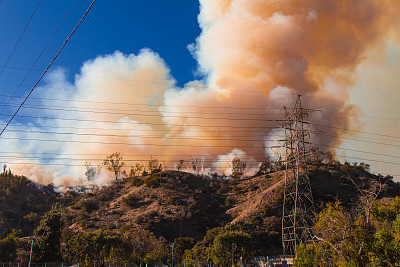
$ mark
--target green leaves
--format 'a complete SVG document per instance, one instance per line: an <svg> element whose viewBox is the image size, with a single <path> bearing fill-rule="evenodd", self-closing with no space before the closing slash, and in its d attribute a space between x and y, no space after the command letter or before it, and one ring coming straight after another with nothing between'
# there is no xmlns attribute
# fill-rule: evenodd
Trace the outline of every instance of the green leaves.
<svg viewBox="0 0 400 267"><path fill-rule="evenodd" d="M73 262L80 262L86 265L91 265L95 262L101 265L108 263L114 263L115 260L123 256L124 249L120 234L107 230L99 230L91 232L81 233L74 233L70 230L65 230L63 233L63 239L65 240L63 250L63 255L64 259Z"/></svg>
<svg viewBox="0 0 400 267"><path fill-rule="evenodd" d="M235 179L239 179L244 173L245 168L246 170L246 162L241 161L240 158L236 157L232 160L232 174L231 176Z"/></svg>
<svg viewBox="0 0 400 267"><path fill-rule="evenodd" d="M5 238L0 240L0 261L5 262L10 262L15 260L17 256L17 252L18 242L15 235L15 232L14 232L10 234Z"/></svg>
<svg viewBox="0 0 400 267"><path fill-rule="evenodd" d="M211 251L211 253L214 264L218 265L229 266L232 261L232 250L233 252L234 262L237 263L241 258L243 262L247 262L254 254L255 248L251 235L241 230L227 230L217 235L214 240Z"/></svg>
<svg viewBox="0 0 400 267"><path fill-rule="evenodd" d="M108 170L114 172L115 176L116 181L122 170L122 169L125 165L126 164L122 161L123 159L123 158L119 152L115 152L108 156L104 159L103 164Z"/></svg>
<svg viewBox="0 0 400 267"><path fill-rule="evenodd" d="M60 250L61 233L64 226L60 210L54 209L49 212L41 219L40 224L36 229L34 233L34 251L33 256L35 260L40 262L47 261L57 261L61 259Z"/></svg>
<svg viewBox="0 0 400 267"><path fill-rule="evenodd" d="M367 220L366 216L362 214L351 214L346 213L340 203L330 204L320 213L317 216L314 228L314 232L319 242L305 245L299 245L297 251L297 258L295 261L295 266L400 266L400 198L396 197L389 202L383 203L375 203L371 210L371 220Z"/></svg>

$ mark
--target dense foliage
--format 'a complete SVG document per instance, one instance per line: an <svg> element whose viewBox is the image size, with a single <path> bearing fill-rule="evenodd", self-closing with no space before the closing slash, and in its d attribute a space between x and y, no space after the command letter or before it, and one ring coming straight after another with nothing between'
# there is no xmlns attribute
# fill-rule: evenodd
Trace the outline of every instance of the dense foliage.
<svg viewBox="0 0 400 267"><path fill-rule="evenodd" d="M30 235L38 224L41 216L49 210L50 210L52 205L57 201L58 195L53 189L52 185L47 186L43 186L35 183L23 176L14 175L4 165L3 171L0 175L0 239L4 238L14 230L21 230L23 235Z"/></svg>
<svg viewBox="0 0 400 267"><path fill-rule="evenodd" d="M382 201L373 205L370 210L366 212L351 213L346 211L339 203L330 204L318 215L314 230L318 242L299 246L297 252L296 266L400 266L400 198L397 197L391 200ZM371 215L371 218L368 218L369 211Z"/></svg>
<svg viewBox="0 0 400 267"><path fill-rule="evenodd" d="M64 224L62 218L61 211L57 209L53 209L44 216L40 222L40 225L36 229L34 233L34 251L33 255L35 260L39 262L52 261L60 261L61 259L60 251L61 239L61 235Z"/></svg>

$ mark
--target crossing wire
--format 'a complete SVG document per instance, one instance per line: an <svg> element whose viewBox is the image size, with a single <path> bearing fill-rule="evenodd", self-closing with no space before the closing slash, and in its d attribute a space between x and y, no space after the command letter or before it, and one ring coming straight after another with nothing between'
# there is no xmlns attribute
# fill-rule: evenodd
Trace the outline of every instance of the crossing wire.
<svg viewBox="0 0 400 267"><path fill-rule="evenodd" d="M133 124L137 125L142 123L139 122L117 121L93 120L86 119L64 118L59 118L40 116L36 116L20 115L17 117L24 118L37 118L51 120L71 121L76 122L85 122L104 123L127 124ZM181 124L161 123L144 123L144 125L161 126L176 126L181 127L185 126L196 127L203 127L210 128L208 127L229 128L239 128L250 129L254 128L263 129L269 128L270 127L262 126L238 126L220 125L216 126L208 125L203 125L193 124L185 125ZM251 119L251 121L272 122L276 122L276 120L259 120ZM225 118L202 118L205 119L223 119L228 120ZM231 120L243 120L245 121L249 119L228 119ZM190 119L190 117L181 117L182 118L186 118ZM181 116L169 116L172 117L179 117Z"/></svg>
<svg viewBox="0 0 400 267"><path fill-rule="evenodd" d="M92 78L105 79L123 81L128 81L142 83L156 84L167 85L171 85L171 82L151 81L132 79L121 78L101 76L96 75L80 74L80 77L88 77ZM326 98L309 95L305 95L302 97L308 98L312 98L323 101L341 104L348 104L347 102L343 101L334 100ZM205 89L209 89L225 91L232 91L237 89L232 89L212 87L206 85L202 86L196 85L197 88ZM383 112L396 114L400 114L399 112L389 111L376 108L372 108L369 106L360 106L366 109ZM256 93L265 94L265 92L258 90L239 90L242 92ZM298 96L294 93L283 92L279 93L292 96ZM27 68L19 67L7 67L10 68L23 70L27 70ZM55 73L60 73L65 74L67 71L52 71ZM42 70L36 69L35 71L40 72Z"/></svg>
<svg viewBox="0 0 400 267"><path fill-rule="evenodd" d="M167 85L171 85L171 83L170 82L150 81L130 79L118 78L113 77L97 76L90 75L84 74L80 74L81 77L87 77L105 79L124 81L129 81L141 83L160 84ZM307 98L311 98L322 101L335 103L342 104L348 104L347 102L343 101L334 100L326 98L314 96L312 95L304 95L303 97ZM377 111L395 114L400 114L399 112L389 111L371 107L369 106L360 106L361 108ZM206 85L204 86L196 86L197 88L206 89L210 89L224 91L232 91L236 89L217 88L213 87L211 87ZM257 90L240 90L240 92L256 93L265 94L265 92ZM297 96L297 94L284 92L279 92L282 94L293 96ZM26 70L26 68L18 67L7 67L17 69ZM66 72L62 71L64 72L52 71L56 73L60 73L64 74ZM42 71L40 70L35 70L38 71Z"/></svg>
<svg viewBox="0 0 400 267"><path fill-rule="evenodd" d="M63 49L71 37L77 29L83 20L87 15L92 7L96 1L97 0L93 0L92 2L78 23L72 31L56 54L51 61L35 84L30 91L11 118L10 119L0 133L0 137L2 135L19 111L32 93L44 76L47 72L51 66Z"/></svg>
<svg viewBox="0 0 400 267"><path fill-rule="evenodd" d="M0 72L0 76L1 76L4 70L8 64L19 43L26 30L29 25L41 2L41 0L39 0L35 8L28 21L20 35L9 56L7 59Z"/></svg>
<svg viewBox="0 0 400 267"><path fill-rule="evenodd" d="M86 119L66 118L47 117L45 116L19 115L16 117L25 118L30 118L52 120L70 121L83 122L106 123L127 124L140 124L139 122L131 123L133 122L115 121L93 120ZM237 118L214 118L202 117L180 116L161 116L164 117L180 118L189 119L199 119L208 120L206 119L216 120L220 119L238 121L248 121L271 122L276 122L280 120L276 119L259 119ZM346 131L353 132L370 135L382 137L386 137L396 139L400 139L400 136L389 135L370 132L350 129L336 126L332 125L325 125L312 123L314 124L312 125L328 128L338 129ZM257 128L264 129L270 127L260 126L229 126L219 125L215 127L241 128L245 128L252 129ZM144 123L145 125L160 126L177 126L181 127L186 125L165 123L161 124L151 123ZM155 116L160 116L162 115L139 114L128 114L122 113L125 115L136 115L148 117ZM212 127L203 125L192 124L187 126L204 127ZM278 114L269 114L272 115L280 115ZM105 113L111 115L113 113ZM53 126L47 126L51 128Z"/></svg>
<svg viewBox="0 0 400 267"><path fill-rule="evenodd" d="M2 115L5 109L10 103L11 101L15 96L19 89L25 81L26 79L29 75L38 61L45 51L59 29L64 22L67 17L74 6L76 4L77 0L75 0L70 8L60 23L44 47L31 66L28 70L21 82L20 82L12 95L8 100L6 105L4 105L2 110L0 113Z"/></svg>
<svg viewBox="0 0 400 267"><path fill-rule="evenodd" d="M127 135L109 134L90 133L68 132L50 131L28 130L24 129L14 130L9 129L8 132L25 133L33 133L55 135L68 135L85 136L108 137L120 137L129 138L133 137L150 138L162 138L162 136L147 136L131 134ZM230 138L220 138L220 136L213 136L207 135L208 139L203 139L199 138L205 136L196 136L197 140L201 140L205 141L207 140L214 141L212 140L231 141L267 141L264 139L245 139L247 140L239 139L230 139L233 137L236 138L263 137L265 136L265 131L258 131L259 135L254 136L254 132L250 135L229 135ZM334 137L340 139L350 140L360 142L396 147L400 147L400 145L379 142L361 139L353 138L343 137L336 135L327 134L321 133L315 133L315 135ZM124 131L149 132L149 130L135 129L124 129ZM77 129L93 130L97 129L104 130L110 130L115 131L115 129L93 128L79 128ZM174 137L168 137L168 139L194 139L194 137L180 137L182 138ZM155 129L150 131L152 132L154 131L165 132L165 130L159 130ZM196 133L203 133L198 131L189 131ZM45 127L48 128L54 128L52 127ZM217 137L219 139L213 139ZM271 141L276 141L274 140L268 140Z"/></svg>

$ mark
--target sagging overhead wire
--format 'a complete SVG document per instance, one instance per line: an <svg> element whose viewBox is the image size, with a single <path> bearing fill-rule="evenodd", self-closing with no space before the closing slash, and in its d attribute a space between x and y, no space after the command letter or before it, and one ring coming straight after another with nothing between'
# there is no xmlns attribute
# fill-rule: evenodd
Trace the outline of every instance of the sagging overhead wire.
<svg viewBox="0 0 400 267"><path fill-rule="evenodd" d="M63 49L71 37L77 29L89 12L92 7L96 1L97 0L93 0L92 2L84 14L75 27L66 39L61 47L48 65L38 80L20 105L13 115L4 127L0 133L0 137L2 135L19 111L40 82L51 66Z"/></svg>
<svg viewBox="0 0 400 267"><path fill-rule="evenodd" d="M156 84L167 85L171 85L171 82L151 81L132 79L118 78L114 77L98 76L83 74L78 74L82 77L86 77L112 80L125 81L141 83ZM302 96L306 98L311 98L327 102L342 104L350 104L343 101L334 100L326 98L309 95ZM397 112L375 108L368 106L361 106L362 108L377 111L395 114L400 114L399 112ZM195 87L203 89L208 89L226 91L231 91L234 89L221 88L211 87L206 85L204 86L199 86L199 85ZM261 91L255 90L240 90L241 92L265 94L266 93ZM281 92L281 94L289 95L295 97L298 95L294 93ZM7 67L17 69L26 70L26 68L18 67ZM60 73L65 74L65 71L62 72L58 71L52 71L55 73ZM42 70L36 69L35 71L40 72Z"/></svg>
<svg viewBox="0 0 400 267"><path fill-rule="evenodd" d="M146 136L135 134L131 134L127 135L117 134L93 133L71 132L44 131L34 130L21 129L17 130L8 130L8 132L23 133L35 133L47 135L55 135L86 136L109 137L115 137L130 138L134 137L147 138L163 138L163 136ZM230 133L229 137L223 138L220 136L209 136L211 135L201 136L197 135L193 137L166 137L169 139L183 139L181 140L191 139L207 141L213 141L217 140L226 141L258 141L263 142L267 140L263 139L231 139L234 138L252 138L256 137L260 138L265 137L266 131L258 131L259 135L258 133L255 137L254 130L251 135L236 135L231 131L225 131ZM372 144L375 144L389 146L400 147L400 145L386 143L354 138L346 138L336 135L327 134L321 133L315 133L315 135L334 137L339 139L343 139ZM130 132L130 131L137 132L143 132L147 133L150 130L136 129L123 129L123 131ZM165 130L154 129L150 132L165 132ZM186 131L184 132L200 133L205 134L200 131ZM83 129L93 131L95 128L85 128ZM108 129L102 128L97 128L97 130L106 130ZM51 127L47 127L48 128L53 129L58 127ZM115 131L115 129L109 129L107 130ZM203 139L202 137L208 137L207 139ZM273 139L268 141L274 141Z"/></svg>
<svg viewBox="0 0 400 267"><path fill-rule="evenodd" d="M270 128L265 126L240 126L220 125L216 126L210 125L188 124L182 124L160 123L143 123L135 121L116 121L94 120L85 119L67 118L60 118L40 116L19 115L16 117L25 118L31 118L51 120L69 121L76 122L85 122L102 123L125 124L140 125L140 124L144 125L161 126L171 126L184 127L182 126L191 127L204 127L208 128L212 127L217 128L236 128L241 129L239 128L250 129L265 129ZM278 120L253 120L251 121L270 122L275 122ZM229 119L232 120L242 120L246 121L248 119ZM206 120L208 118L203 118ZM219 118L214 118L217 119Z"/></svg>
<svg viewBox="0 0 400 267"><path fill-rule="evenodd" d="M42 50L36 58L32 65L31 66L28 70L21 82L18 85L11 96L8 100L6 104L7 105L4 105L2 110L1 110L0 114L4 114L3 113L5 109L10 103L11 101L15 96L17 92L31 72L40 58L43 54L54 37L65 20L68 16L70 12L74 6L76 4L77 0L75 0L70 8L52 35L45 45ZM5 64L4 67L6 66Z"/></svg>
<svg viewBox="0 0 400 267"><path fill-rule="evenodd" d="M41 2L41 0L39 0L36 6L29 19L19 37L11 52L8 57L0 72L0 76L1 76L4 70L8 64L16 49L25 32L29 25L40 4Z"/></svg>

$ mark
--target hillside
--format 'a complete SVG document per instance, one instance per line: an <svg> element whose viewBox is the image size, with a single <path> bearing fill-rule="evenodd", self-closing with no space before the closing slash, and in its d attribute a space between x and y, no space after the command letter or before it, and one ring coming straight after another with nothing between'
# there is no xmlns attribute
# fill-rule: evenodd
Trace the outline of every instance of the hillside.
<svg viewBox="0 0 400 267"><path fill-rule="evenodd" d="M0 174L0 238L4 237L14 229L22 230L22 234L26 235L30 235L37 226L41 216L51 209L51 208L58 200L60 196L51 185L47 186L44 186L37 184L22 176L13 175L10 171L5 171Z"/></svg>
<svg viewBox="0 0 400 267"><path fill-rule="evenodd" d="M32 235L33 229L37 226L41 216L57 203L62 206L64 220L71 233L91 233L101 229L105 231L120 232L129 229L142 229L170 243L180 237L191 237L204 249L209 246L216 234L226 225L235 224L240 228L252 233L253 238L257 245L258 255L276 255L281 253L281 219L285 171L281 170L253 177L239 179L213 178L177 171L166 171L144 176L123 179L107 187L96 189L84 194L71 191L60 194L56 193L51 186L44 187L31 182L27 178L6 173L0 176L0 194L1 198L0 213L2 238L13 229L21 229L23 236ZM378 182L382 184L379 198L390 198L400 195L400 185L388 177L372 175L363 164L357 165L335 163L314 165L309 167L311 185L317 213L329 202L340 201L347 210L357 209L363 192L375 190Z"/></svg>
<svg viewBox="0 0 400 267"><path fill-rule="evenodd" d="M165 238L171 242L178 237L193 237L198 241L202 241L208 230L213 228L231 223L242 223L253 226L264 239L264 247L259 251L265 254L277 254L280 249L280 238L281 216L285 171L278 171L255 177L237 180L206 178L187 173L175 171L168 171L149 176L130 178L80 197L75 203L67 208L66 217L71 229L75 231L91 231L99 228L104 229L116 230L122 227L131 228L143 228ZM317 211L319 211L329 202L340 201L348 210L356 208L360 202L360 191L371 189L380 178L383 185L379 197L391 197L400 195L400 185L392 181L391 177L380 177L371 174L361 166L354 166L336 163L336 165L310 166L310 179Z"/></svg>

